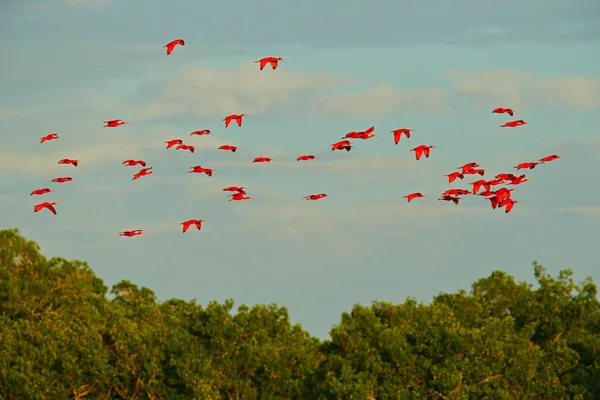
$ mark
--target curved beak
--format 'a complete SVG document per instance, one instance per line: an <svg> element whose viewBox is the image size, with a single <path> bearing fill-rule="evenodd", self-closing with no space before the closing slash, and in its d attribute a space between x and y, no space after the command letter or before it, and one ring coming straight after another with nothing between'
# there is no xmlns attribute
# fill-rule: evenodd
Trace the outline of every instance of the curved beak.
<svg viewBox="0 0 600 400"><path fill-rule="evenodd" d="M281 61L284 61L282 62L287 63L282 57Z"/></svg>
<svg viewBox="0 0 600 400"><path fill-rule="evenodd" d="M258 61L254 61L254 63L260 63L260 60L256 60Z"/></svg>

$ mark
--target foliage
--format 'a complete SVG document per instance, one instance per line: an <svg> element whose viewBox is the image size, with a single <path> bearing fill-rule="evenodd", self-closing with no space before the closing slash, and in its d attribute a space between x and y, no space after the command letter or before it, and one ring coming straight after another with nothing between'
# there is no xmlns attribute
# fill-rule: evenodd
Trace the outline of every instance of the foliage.
<svg viewBox="0 0 600 400"><path fill-rule="evenodd" d="M84 262L44 258L35 242L28 241L15 230L0 230L0 399L90 398L99 399L200 399L214 400L303 399L448 399L600 399L600 309L596 286L589 278L578 285L573 282L571 270L563 270L555 278L534 261L537 289L498 271L474 283L469 293L439 294L428 306L409 298L403 304L375 303L370 306L355 305L331 331L331 339L321 342L290 321L287 309L274 305L239 306L235 312L233 300L203 306L175 299L159 302L151 290L123 280L111 289L112 301L107 297L108 289Z"/></svg>

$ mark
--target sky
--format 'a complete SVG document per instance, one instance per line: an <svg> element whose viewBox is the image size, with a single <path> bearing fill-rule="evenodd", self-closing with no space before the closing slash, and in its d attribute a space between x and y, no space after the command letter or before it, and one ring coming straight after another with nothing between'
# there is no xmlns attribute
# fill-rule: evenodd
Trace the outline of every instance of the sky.
<svg viewBox="0 0 600 400"><path fill-rule="evenodd" d="M5 0L0 3L0 228L19 228L24 236L39 243L45 255L85 260L109 287L124 278L154 290L159 299L179 298L204 303L232 298L239 304L276 303L288 307L292 320L322 339L354 304L376 301L402 302L409 296L428 303L439 292L455 292L500 268L520 280L533 281L532 260L537 260L555 275L560 269L573 268L577 282L589 276L600 282L600 266L595 249L600 232L600 24L600 5L594 0L505 1L501 4L478 1L331 0L177 1L177 5L162 1L70 0L25 1ZM515 173L513 166L552 154L561 155L560 159L524 172L531 181L518 186L512 197L520 201L509 214L493 209L481 196L466 196L459 205L436 200L446 188L470 188L471 176L449 185L445 176L467 162L480 162L490 180L497 173ZM374 125L376 138L355 141L351 152L332 152L329 146L350 131L362 131ZM228 202L224 186L246 185L251 201ZM125 159L144 159L155 174L132 181L139 168L120 165ZM165 148L164 141L179 138L198 148L194 154ZM260 71L254 61L267 56L283 57L287 63ZM423 144L436 146L428 159L415 160L411 149ZM247 113L242 126L225 127L222 118L232 113ZM412 137L394 146L391 129L413 128ZM56 200L58 215L33 211L34 204ZM181 221L203 218L203 229L181 233ZM212 177L186 173L193 164L216 169ZM167 57L163 45L180 37L187 43ZM144 229L148 235L131 238L118 237L118 231ZM499 128L510 119L524 119L532 124L516 128ZM130 123L114 129L103 128L103 121L120 118ZM496 107L515 108L515 118L490 113ZM401 196L420 191L428 197L408 203ZM78 167L56 164L62 157L82 160ZM241 147L236 154L217 150L222 143ZM55 191L43 196L29 196L31 190L49 187ZM327 192L328 198L305 202L303 196ZM60 139L40 144L40 137L56 132ZM314 153L316 160L297 163L296 156ZM210 128L212 136L189 136L192 131ZM251 164L258 156L274 158L270 164ZM51 183L51 178L73 176L71 183Z"/></svg>

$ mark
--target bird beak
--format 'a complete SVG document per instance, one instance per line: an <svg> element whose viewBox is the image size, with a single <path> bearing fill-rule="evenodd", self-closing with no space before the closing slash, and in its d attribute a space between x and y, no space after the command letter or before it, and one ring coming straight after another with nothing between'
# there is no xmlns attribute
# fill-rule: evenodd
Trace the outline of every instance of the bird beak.
<svg viewBox="0 0 600 400"><path fill-rule="evenodd" d="M123 122L123 124L128 124L128 122Z"/></svg>
<svg viewBox="0 0 600 400"><path fill-rule="evenodd" d="M253 62L255 63L259 63L261 61L258 60L256 61Z"/></svg>
<svg viewBox="0 0 600 400"><path fill-rule="evenodd" d="M284 61L282 62L287 63L282 57L281 61Z"/></svg>

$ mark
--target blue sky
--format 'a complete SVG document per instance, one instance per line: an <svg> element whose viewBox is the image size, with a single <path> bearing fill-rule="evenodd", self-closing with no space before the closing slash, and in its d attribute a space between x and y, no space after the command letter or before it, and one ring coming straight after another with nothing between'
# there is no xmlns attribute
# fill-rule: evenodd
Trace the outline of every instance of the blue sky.
<svg viewBox="0 0 600 400"><path fill-rule="evenodd" d="M39 242L45 255L84 259L109 286L124 278L152 288L161 299L234 300L247 304L276 302L289 308L292 318L321 338L353 304L377 300L401 302L409 295L425 301L441 291L455 291L499 268L523 280L532 280L531 262L537 259L552 272L572 267L579 281L588 276L600 281L594 246L600 233L600 139L599 135L600 83L600 8L595 1L508 1L498 4L467 0L455 2L359 1L179 1L176 6L155 0L137 2L58 0L1 3L0 8L0 132L0 228L18 227L26 237ZM564 158L524 173L533 180L519 186L513 197L521 201L509 215L491 209L483 197L467 197L459 206L435 200L444 189L466 187L472 178L449 186L444 176L466 162L478 161L492 176L555 152ZM376 138L357 142L352 152L331 152L328 146L349 131L365 129L374 125ZM511 107L533 125L512 129L498 127L511 118L490 113L495 107ZM136 168L121 166L123 159L145 159L156 173L132 182ZM223 186L246 185L252 201L228 202ZM275 70L260 71L252 61L268 56L283 57L287 62ZM164 149L163 141L178 138L199 148L195 154ZM422 144L437 145L430 158L416 162L410 149ZM59 202L57 215L31 212L33 205L46 200ZM394 146L390 130L403 127L415 129L411 138ZM233 113L248 113L242 128L223 126L222 118ZM203 231L180 232L182 220L204 219ZM192 164L216 169L214 177L186 173ZM187 43L167 57L162 46L180 37ZM120 230L145 229L149 235L129 239L116 236ZM102 129L102 121L120 117L130 124L114 129ZM402 196L418 190L429 197L407 204ZM57 191L33 199L28 192L47 186ZM326 192L330 197L310 203L301 199L308 194ZM56 164L61 157L81 159L80 167ZM215 136L189 137L190 131L210 128ZM225 143L241 146L236 154L215 150ZM39 138L54 131L61 139L40 145ZM315 153L318 160L298 163L296 156ZM72 175L72 183L53 184L51 178ZM251 164L257 156L273 157L272 164Z"/></svg>

